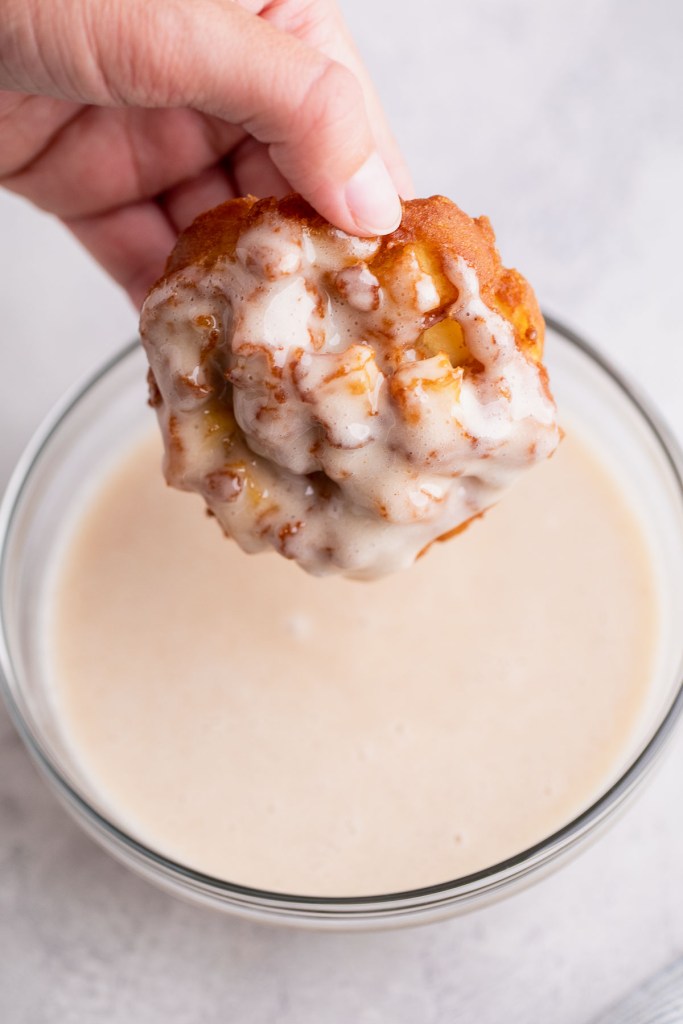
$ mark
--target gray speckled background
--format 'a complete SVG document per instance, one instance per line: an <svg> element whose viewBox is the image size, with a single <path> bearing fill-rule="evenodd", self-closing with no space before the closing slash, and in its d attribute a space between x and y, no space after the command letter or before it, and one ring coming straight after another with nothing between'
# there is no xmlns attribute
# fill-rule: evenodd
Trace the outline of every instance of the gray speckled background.
<svg viewBox="0 0 683 1024"><path fill-rule="evenodd" d="M242 1024L434 1024L442 1021L481 1024L580 1024L683 948L683 731L644 794L611 831L559 873L504 903L451 922L396 933L330 935L272 930L196 910L159 893L115 864L70 822L38 778L6 717L0 709L0 1022L7 1023L191 1024L236 1021ZM584 331L644 387L683 438L680 376L683 370L683 110L683 5L675 0L428 0L404 7L391 0L346 0L344 5L415 172L419 193L446 192L470 212L491 215L504 256L531 277L546 307ZM0 194L0 478L3 482L32 429L64 388L134 333L135 319L125 300L58 225L12 197Z"/></svg>

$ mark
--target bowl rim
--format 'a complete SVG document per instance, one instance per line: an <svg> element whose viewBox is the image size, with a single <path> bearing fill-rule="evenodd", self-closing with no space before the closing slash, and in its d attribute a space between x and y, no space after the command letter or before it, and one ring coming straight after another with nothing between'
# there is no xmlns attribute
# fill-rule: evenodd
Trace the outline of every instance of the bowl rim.
<svg viewBox="0 0 683 1024"><path fill-rule="evenodd" d="M664 715L641 748L612 785L575 817L545 838L514 855L471 874L429 886L400 891L360 896L320 896L291 894L242 885L206 874L167 857L129 834L100 812L60 770L32 722L25 716L13 693L21 688L14 666L6 626L5 591L8 554L16 515L39 462L70 413L92 389L140 348L139 339L133 340L74 385L44 419L19 458L0 503L0 689L14 725L36 763L78 819L94 837L106 840L118 851L165 878L236 909L247 906L254 911L278 911L302 916L321 915L352 917L375 913L388 916L412 910L422 910L478 898L549 863L573 846L623 803L651 768L683 711L683 658L677 669L678 686ZM678 495L683 507L683 450L667 425L619 370L586 340L555 317L545 314L547 326L592 362L610 379L646 424L677 485Z"/></svg>

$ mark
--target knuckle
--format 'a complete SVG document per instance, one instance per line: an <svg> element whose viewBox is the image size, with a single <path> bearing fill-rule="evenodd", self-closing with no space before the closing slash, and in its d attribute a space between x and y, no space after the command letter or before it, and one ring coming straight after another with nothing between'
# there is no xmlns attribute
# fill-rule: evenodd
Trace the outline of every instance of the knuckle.
<svg viewBox="0 0 683 1024"><path fill-rule="evenodd" d="M334 135L341 129L354 130L353 134L364 124L365 118L364 100L362 87L352 72L340 63L328 60L318 76L311 81L307 89L301 109L301 117L300 122L302 134L318 133L326 137Z"/></svg>

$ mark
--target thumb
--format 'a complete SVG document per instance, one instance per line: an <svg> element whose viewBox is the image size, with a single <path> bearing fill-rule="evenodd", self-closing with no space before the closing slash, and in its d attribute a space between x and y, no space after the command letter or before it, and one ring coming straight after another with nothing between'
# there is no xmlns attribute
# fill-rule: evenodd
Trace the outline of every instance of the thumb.
<svg viewBox="0 0 683 1024"><path fill-rule="evenodd" d="M158 11L162 36L176 56L170 79L168 64L157 71L162 89L171 87L171 96L214 116L242 125L255 139L268 146L270 157L285 179L325 217L350 233L380 234L395 230L401 218L401 205L390 175L376 149L361 83L347 67L240 7L220 0L202 0L193 4L163 5Z"/></svg>
<svg viewBox="0 0 683 1024"><path fill-rule="evenodd" d="M376 148L366 109L363 89L353 73L339 63L320 58L325 64L318 75L311 69L308 80L302 76L297 85L301 90L301 103L290 106L288 102L281 108L267 102L246 126L256 138L268 143L271 158L285 178L326 218L348 232L369 235L383 234L395 230L401 219L401 204L391 177L383 160Z"/></svg>

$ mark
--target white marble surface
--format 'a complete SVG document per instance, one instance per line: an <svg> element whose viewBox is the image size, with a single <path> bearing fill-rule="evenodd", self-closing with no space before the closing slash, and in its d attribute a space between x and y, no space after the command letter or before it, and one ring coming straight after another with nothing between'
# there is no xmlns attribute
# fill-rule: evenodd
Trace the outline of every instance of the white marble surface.
<svg viewBox="0 0 683 1024"><path fill-rule="evenodd" d="M434 1024L442 1021L481 1024L581 1024L648 973L683 951L683 730L648 789L614 828L570 865L522 895L465 918L405 932L331 935L273 930L201 912L159 893L115 864L71 823L39 780L4 712L0 709L0 1020L5 1024L50 1022L304 1024ZM584 331L642 385L683 439L681 282L683 278L683 60L683 6L676 0L426 0L415 6L388 0L346 0L345 6L415 172L419 193L445 192L472 213L487 212L495 224L503 254L529 274L546 307ZM0 194L0 484L36 424L65 387L132 335L136 320L125 299L54 222L13 198Z"/></svg>

